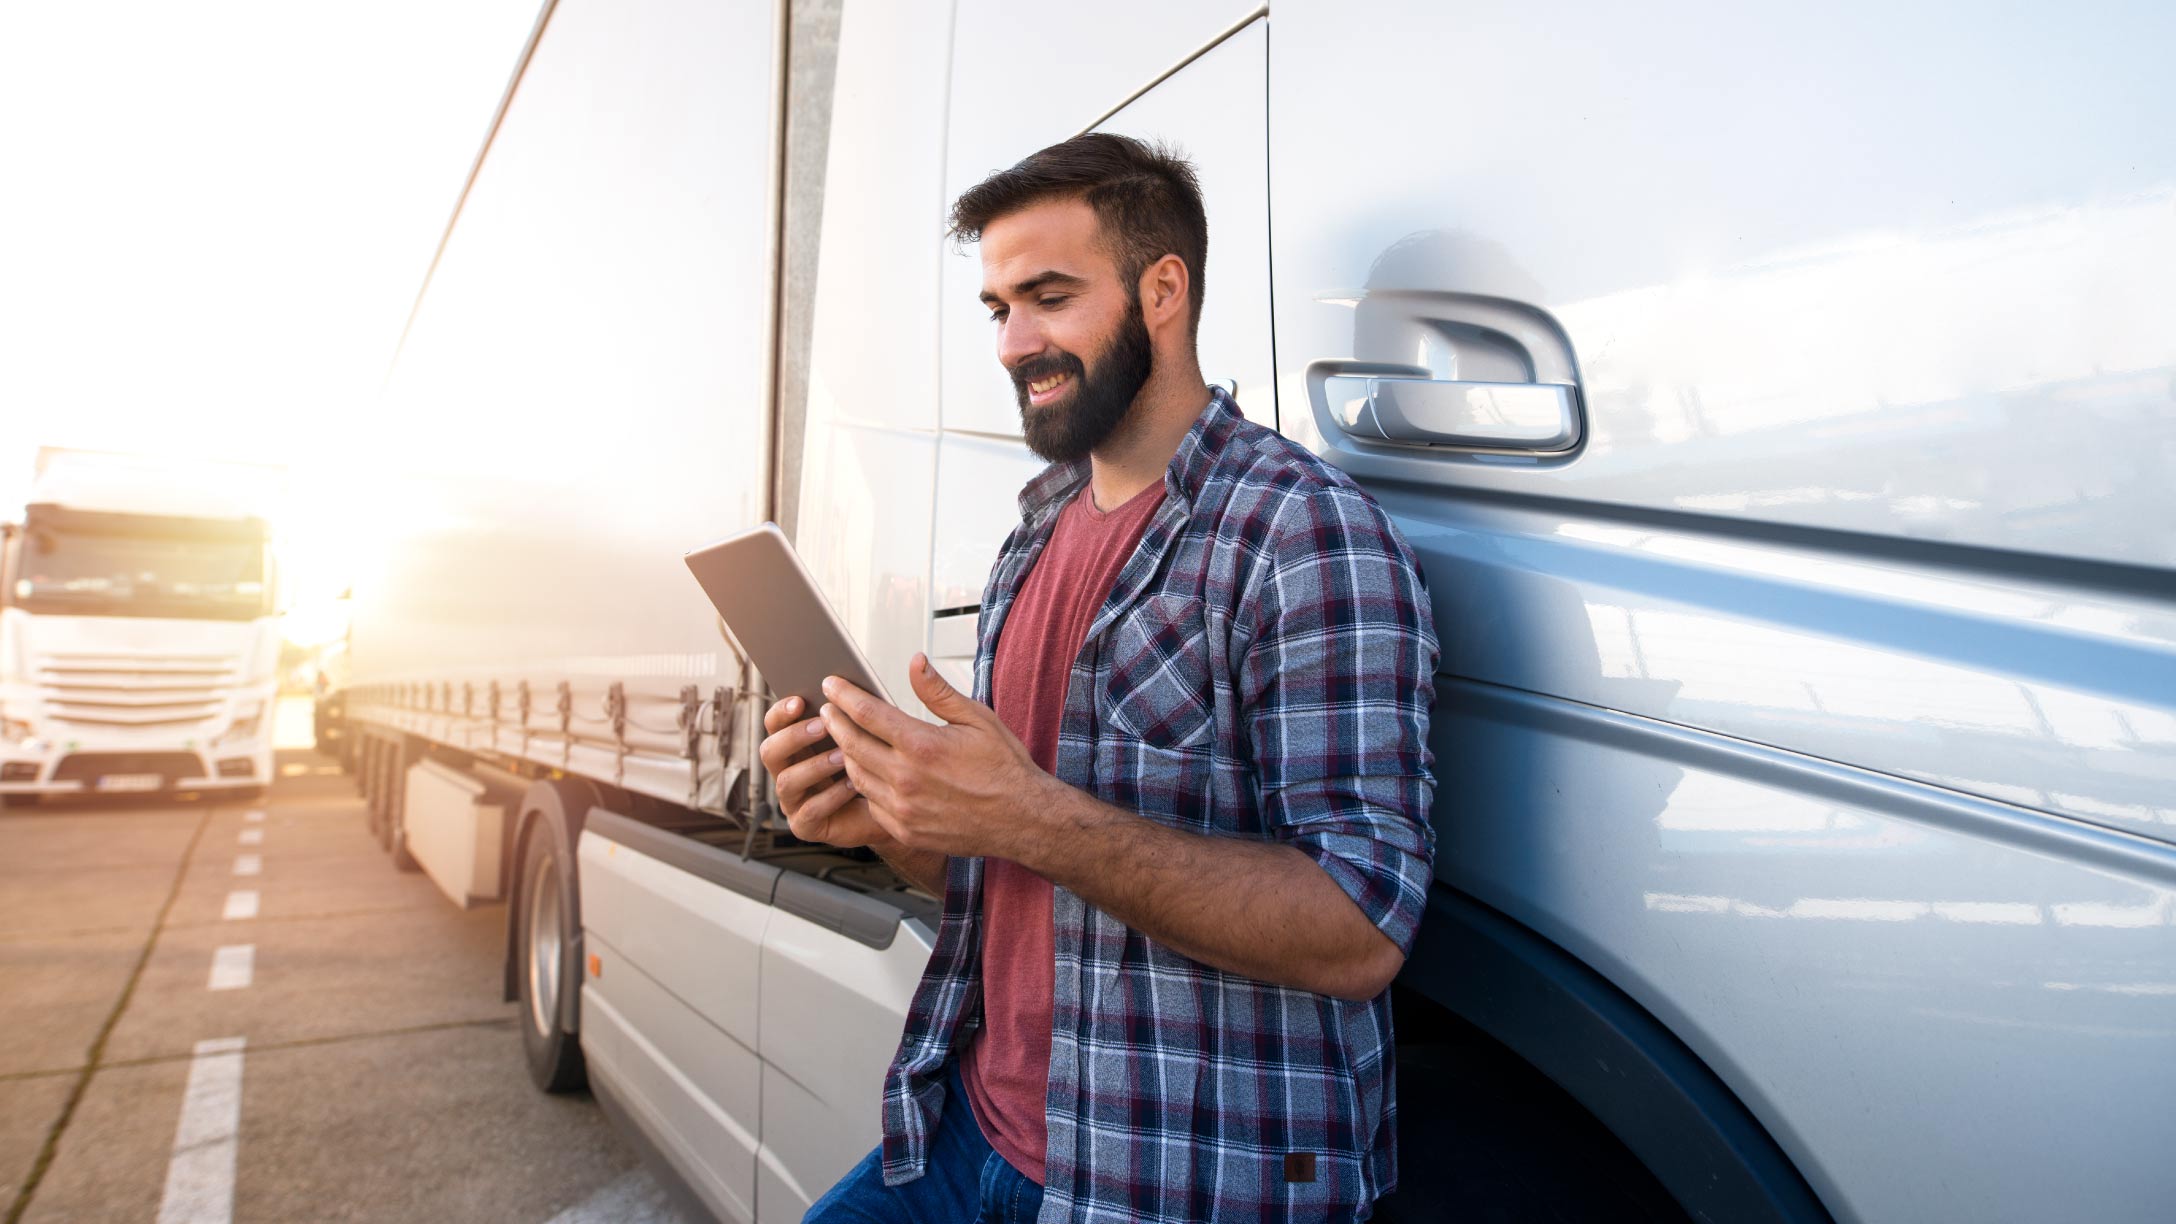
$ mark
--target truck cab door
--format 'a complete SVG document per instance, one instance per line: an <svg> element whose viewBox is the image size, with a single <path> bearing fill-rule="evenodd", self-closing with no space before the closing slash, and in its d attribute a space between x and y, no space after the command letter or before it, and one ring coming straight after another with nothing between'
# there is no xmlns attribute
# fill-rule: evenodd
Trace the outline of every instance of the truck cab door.
<svg viewBox="0 0 2176 1224"><path fill-rule="evenodd" d="M2176 36L2168 6L1985 9L1850 1L1809 10L1739 5L1277 0L1269 86L1275 318L1282 429L1360 481L1396 519L1425 568L1442 651L1435 695L1437 878L1590 967L1668 1028L1746 1105L1837 1219L2149 1217L2176 1070L2129 1057L2122 1042L2168 1015L2113 1001L2147 966L2169 979L2167 869L2176 742L2172 381L2176 379L2176 154L2164 132L2176 89L2155 52ZM2162 866L2109 867L2085 847L2038 848L2088 831L2155 844ZM1987 1075L1988 1066L2033 1066L2032 1086ZM1654 1169L1653 1134L1618 1133ZM2118 911L2161 933L2117 931Z"/></svg>

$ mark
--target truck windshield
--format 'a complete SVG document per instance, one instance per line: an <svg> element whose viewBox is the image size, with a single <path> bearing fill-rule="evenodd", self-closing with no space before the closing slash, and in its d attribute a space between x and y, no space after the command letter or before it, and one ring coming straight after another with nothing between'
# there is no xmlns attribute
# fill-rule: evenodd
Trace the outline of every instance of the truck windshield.
<svg viewBox="0 0 2176 1224"><path fill-rule="evenodd" d="M254 532L236 523L72 512L59 516L31 515L15 542L9 604L43 614L250 620L272 614L262 524Z"/></svg>

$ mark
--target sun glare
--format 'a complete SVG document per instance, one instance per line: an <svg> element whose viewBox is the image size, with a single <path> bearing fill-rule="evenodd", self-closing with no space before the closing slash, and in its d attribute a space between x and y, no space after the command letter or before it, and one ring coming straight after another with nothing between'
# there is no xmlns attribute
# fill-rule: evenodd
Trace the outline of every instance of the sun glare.
<svg viewBox="0 0 2176 1224"><path fill-rule="evenodd" d="M536 0L388 0L365 13L278 4L194 6L123 0L112 6L0 5L0 111L36 120L11 126L4 141L13 178L44 189L0 193L0 333L10 338L0 370L0 521L20 520L41 446L264 464L285 470L285 492L269 508L290 639L307 646L337 639L345 629L341 593L371 564L386 512L348 472L406 442L377 425L377 395L405 317L537 9Z"/></svg>

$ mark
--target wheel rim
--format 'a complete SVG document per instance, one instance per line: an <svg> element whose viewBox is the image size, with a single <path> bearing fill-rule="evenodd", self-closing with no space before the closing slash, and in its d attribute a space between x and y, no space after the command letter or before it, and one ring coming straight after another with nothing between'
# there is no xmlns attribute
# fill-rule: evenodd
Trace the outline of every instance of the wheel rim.
<svg viewBox="0 0 2176 1224"><path fill-rule="evenodd" d="M555 858L547 854L540 865L530 890L527 922L529 951L528 968L531 1020L539 1034L549 1036L553 1031L558 997L562 947L560 915L560 898Z"/></svg>

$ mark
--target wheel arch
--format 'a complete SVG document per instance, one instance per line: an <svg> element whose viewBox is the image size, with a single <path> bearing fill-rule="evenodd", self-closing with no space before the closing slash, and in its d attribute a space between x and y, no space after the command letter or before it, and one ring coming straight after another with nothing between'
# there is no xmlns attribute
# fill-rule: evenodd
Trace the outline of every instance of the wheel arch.
<svg viewBox="0 0 2176 1224"><path fill-rule="evenodd" d="M1634 1155L1694 1219L1752 1224L1833 1224L1832 1217L1778 1143L1724 1081L1663 1023L1598 972L1534 931L1466 894L1439 884L1432 890L1419 938L1397 983L1455 1012L1518 1055L1580 1103ZM1401 1113L1423 1107L1421 1102L1400 1101Z"/></svg>

